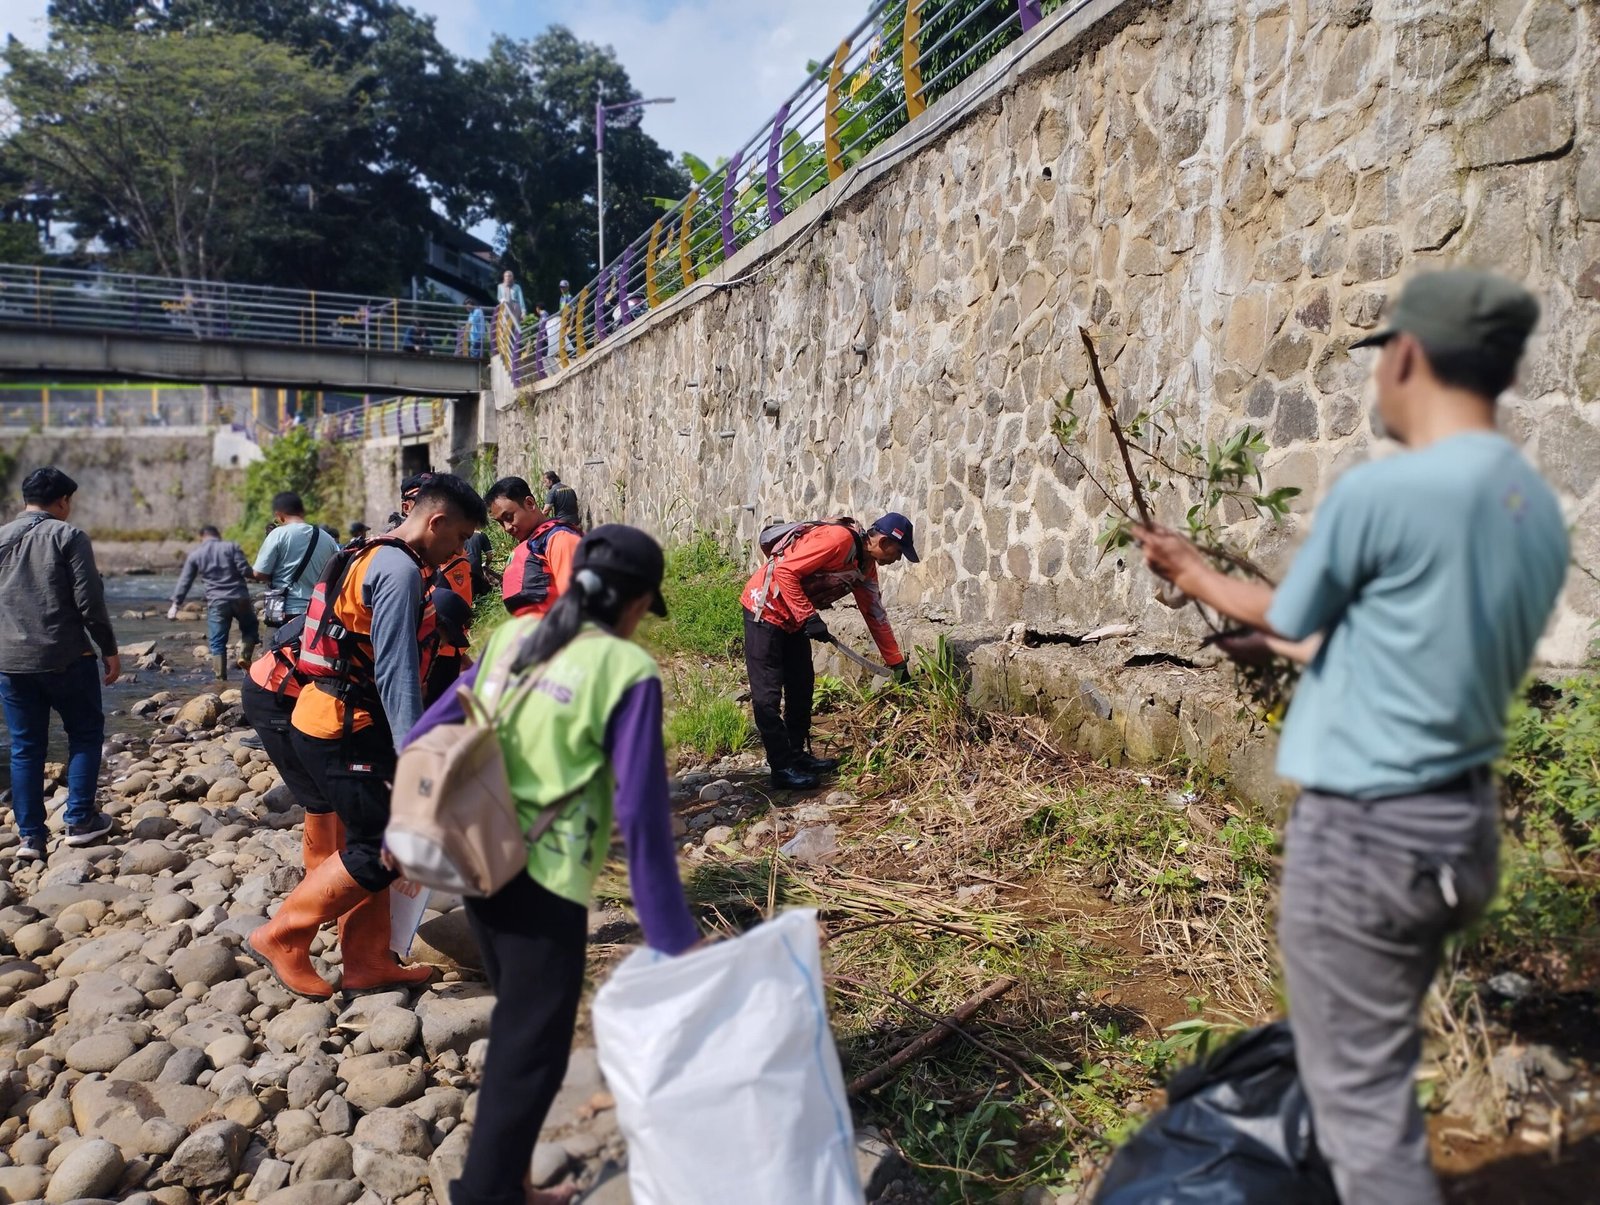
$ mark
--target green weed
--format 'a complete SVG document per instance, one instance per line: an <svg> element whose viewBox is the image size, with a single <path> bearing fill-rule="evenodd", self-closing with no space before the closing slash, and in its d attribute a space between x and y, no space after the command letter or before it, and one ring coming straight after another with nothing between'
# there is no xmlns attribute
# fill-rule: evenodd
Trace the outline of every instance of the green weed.
<svg viewBox="0 0 1600 1205"><path fill-rule="evenodd" d="M692 750L708 761L743 749L752 743L755 733L748 708L734 700L706 679L696 679L686 692L676 696L666 724L666 740L674 748Z"/></svg>
<svg viewBox="0 0 1600 1205"><path fill-rule="evenodd" d="M651 619L643 630L647 644L659 654L679 653L706 656L738 657L742 652L743 618L740 596L747 577L742 555L732 555L716 535L708 532L697 532L688 542L667 548L663 594L671 615L665 620Z"/></svg>

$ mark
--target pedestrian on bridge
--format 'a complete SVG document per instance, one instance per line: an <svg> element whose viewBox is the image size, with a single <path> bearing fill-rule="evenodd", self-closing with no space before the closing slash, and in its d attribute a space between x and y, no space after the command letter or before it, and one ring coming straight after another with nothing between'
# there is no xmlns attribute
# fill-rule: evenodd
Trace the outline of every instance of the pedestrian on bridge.
<svg viewBox="0 0 1600 1205"><path fill-rule="evenodd" d="M227 679L227 646L232 624L238 623L242 650L236 665L247 670L254 660L260 639L258 622L248 585L251 575L250 566L238 544L223 540L217 527L208 525L200 529L201 542L186 558L166 616L174 622L197 576L203 584L207 611L208 643L214 675L219 682Z"/></svg>
<svg viewBox="0 0 1600 1205"><path fill-rule="evenodd" d="M1373 368L1379 419L1405 452L1357 466L1339 479L1320 506L1312 532L1278 587L1223 574L1193 545L1165 528L1135 528L1149 567L1189 596L1275 640L1302 641L1320 634L1285 721L1277 770L1302 788L1287 827L1278 932L1298 1068L1310 1102L1317 1138L1343 1205L1437 1205L1441 1200L1414 1085L1421 1048L1420 1011L1448 936L1480 915L1497 886L1499 819L1492 765L1502 748L1507 704L1521 681L1565 577L1569 545L1561 509L1552 491L1496 426L1496 399L1511 383L1540 306L1522 287L1489 273L1457 270L1419 275L1404 288L1387 327L1354 345L1381 347Z"/></svg>
<svg viewBox="0 0 1600 1205"><path fill-rule="evenodd" d="M0 528L0 699L11 740L12 805L21 841L15 856L19 862L45 859L47 828L43 789L50 711L61 715L68 747L65 844L85 846L109 834L113 821L95 806L105 729L100 686L113 684L120 675L120 659L89 537L68 522L78 485L57 467L43 467L28 474L21 487L26 509L20 518Z"/></svg>
<svg viewBox="0 0 1600 1205"><path fill-rule="evenodd" d="M497 292L497 304L504 311L508 312L514 322L520 325L525 313L524 295L520 285L514 281L513 272L505 271Z"/></svg>

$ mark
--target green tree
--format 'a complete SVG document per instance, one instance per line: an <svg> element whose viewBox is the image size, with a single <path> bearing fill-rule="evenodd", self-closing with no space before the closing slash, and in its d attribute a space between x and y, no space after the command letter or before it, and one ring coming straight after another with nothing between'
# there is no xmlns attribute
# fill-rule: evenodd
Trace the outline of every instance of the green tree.
<svg viewBox="0 0 1600 1205"><path fill-rule="evenodd" d="M55 0L49 11L55 37L114 30L127 39L219 32L249 34L294 52L314 66L337 75L343 93L321 122L318 147L293 188L275 191L238 247L230 273L237 279L380 294L405 292L420 270L426 234L439 220L433 202L450 194L472 149L461 135L463 116L473 105L458 61L437 40L433 21L392 0ZM114 250L138 257L139 245L123 229L80 202L74 214L85 236L98 237Z"/></svg>
<svg viewBox="0 0 1600 1205"><path fill-rule="evenodd" d="M466 137L475 150L451 201L453 216L468 223L488 218L501 226L505 257L521 279L530 304L554 305L559 279L581 282L596 272L594 121L597 98L613 104L641 97L611 50L580 41L566 28L555 26L530 41L497 38L483 61L470 64L466 72L475 106L467 116ZM684 195L690 184L665 151L639 128L639 113L635 111L612 116L605 129L606 222L611 255L656 220L651 197Z"/></svg>
<svg viewBox="0 0 1600 1205"><path fill-rule="evenodd" d="M209 280L222 278L251 234L263 225L275 199L302 182L322 139L321 120L344 96L340 78L284 48L245 34L204 32L130 37L110 32L66 32L38 51L12 41L0 55L7 68L0 95L16 122L8 146L9 156L62 198L69 213L81 210L122 231L163 275Z"/></svg>

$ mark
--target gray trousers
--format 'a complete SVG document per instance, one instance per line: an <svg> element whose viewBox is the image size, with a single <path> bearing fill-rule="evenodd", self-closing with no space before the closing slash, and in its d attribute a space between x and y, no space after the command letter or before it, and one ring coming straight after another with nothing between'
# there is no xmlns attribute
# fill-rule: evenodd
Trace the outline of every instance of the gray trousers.
<svg viewBox="0 0 1600 1205"><path fill-rule="evenodd" d="M1492 779L1485 771L1457 790L1365 801L1306 790L1298 800L1288 826L1278 932L1299 1069L1310 1102L1320 1148L1330 1162L1342 1205L1436 1205L1442 1199L1429 1159L1424 1122L1416 1100L1415 1077L1421 1049L1420 1008L1438 967L1443 940L1480 914L1495 890L1498 858L1498 811Z"/></svg>

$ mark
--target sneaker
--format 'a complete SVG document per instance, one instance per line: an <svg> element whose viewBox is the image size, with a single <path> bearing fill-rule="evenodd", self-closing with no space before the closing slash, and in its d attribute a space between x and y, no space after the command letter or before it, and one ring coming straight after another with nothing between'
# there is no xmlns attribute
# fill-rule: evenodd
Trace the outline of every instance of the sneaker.
<svg viewBox="0 0 1600 1205"><path fill-rule="evenodd" d="M23 837L14 855L14 860L20 862L37 862L46 860L46 843L44 837Z"/></svg>
<svg viewBox="0 0 1600 1205"><path fill-rule="evenodd" d="M797 766L792 766L773 770L771 776L771 784L776 790L810 790L820 786L820 779Z"/></svg>
<svg viewBox="0 0 1600 1205"><path fill-rule="evenodd" d="M242 747L257 750L264 750L264 745L259 736L254 731L238 738L238 744Z"/></svg>
<svg viewBox="0 0 1600 1205"><path fill-rule="evenodd" d="M80 847L94 843L109 834L113 826L111 818L102 812L97 812L93 817L81 824L68 825L64 844L74 847Z"/></svg>
<svg viewBox="0 0 1600 1205"><path fill-rule="evenodd" d="M814 756L808 753L803 753L796 757L793 767L811 775L824 775L832 773L838 769L840 763L839 759Z"/></svg>

